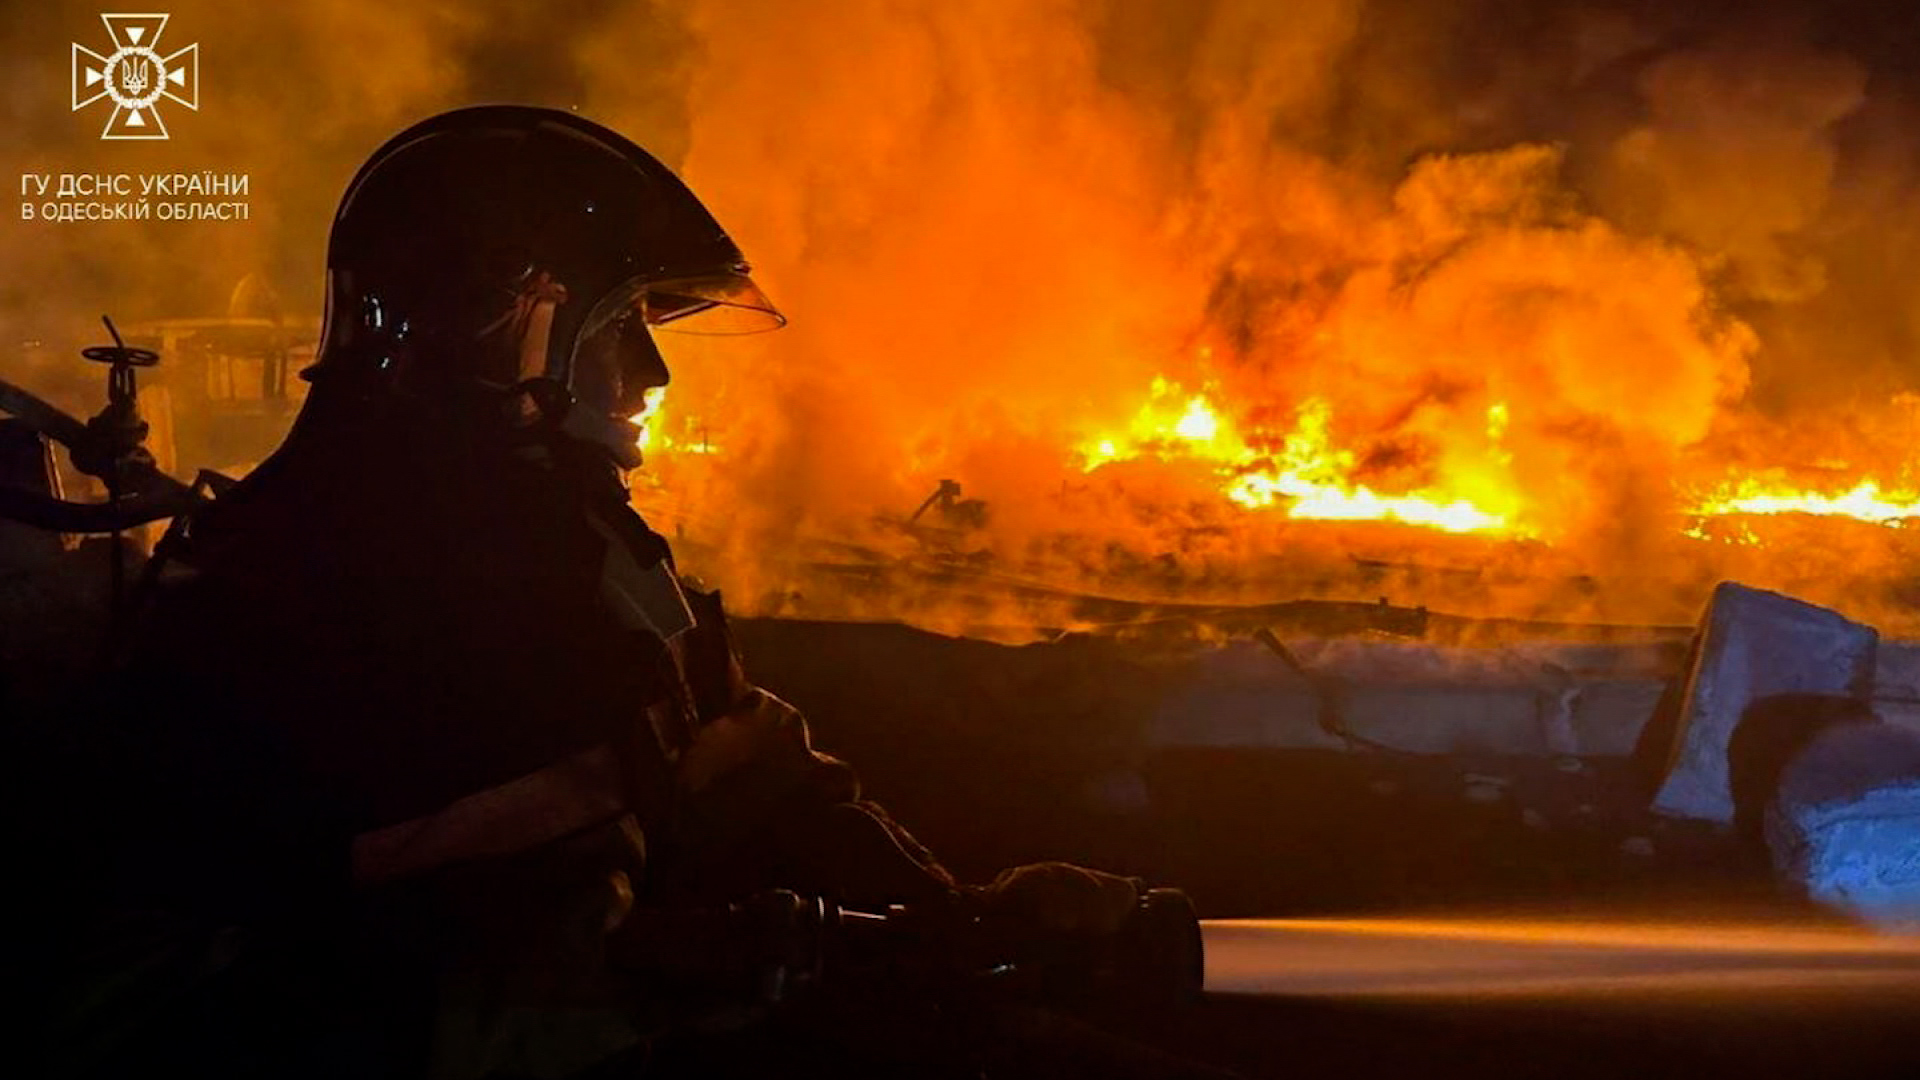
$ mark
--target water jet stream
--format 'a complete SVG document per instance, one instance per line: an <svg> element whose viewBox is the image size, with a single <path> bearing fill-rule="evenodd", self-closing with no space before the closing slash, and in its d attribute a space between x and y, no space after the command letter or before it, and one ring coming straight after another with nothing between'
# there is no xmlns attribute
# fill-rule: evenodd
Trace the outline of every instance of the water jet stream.
<svg viewBox="0 0 1920 1080"><path fill-rule="evenodd" d="M1202 924L1207 954L1207 989L1212 992L1297 997L1559 998L1593 996L1638 999L1660 995L1873 990L1875 994L1920 994L1920 937L1888 937L1858 929L1791 922L1640 922L1513 917L1459 918L1404 917L1207 920Z"/></svg>

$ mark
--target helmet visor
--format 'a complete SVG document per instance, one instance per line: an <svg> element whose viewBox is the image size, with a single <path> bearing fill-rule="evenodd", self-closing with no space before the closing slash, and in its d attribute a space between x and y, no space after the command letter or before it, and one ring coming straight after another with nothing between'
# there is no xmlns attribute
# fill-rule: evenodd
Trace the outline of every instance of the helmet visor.
<svg viewBox="0 0 1920 1080"><path fill-rule="evenodd" d="M735 271L660 280L638 277L605 295L589 312L576 339L565 380L576 401L596 415L626 417L642 408L644 391L668 383L668 370L649 333L655 328L702 334L744 334L780 328L786 321L740 267Z"/></svg>
<svg viewBox="0 0 1920 1080"><path fill-rule="evenodd" d="M738 335L770 331L783 327L787 321L740 267L739 271L664 279L637 277L610 292L588 313L580 337L590 337L615 320L639 314L650 328L709 335Z"/></svg>
<svg viewBox="0 0 1920 1080"><path fill-rule="evenodd" d="M645 286L641 304L648 325L660 329L699 334L721 335L759 333L784 327L786 319L744 272L650 282Z"/></svg>

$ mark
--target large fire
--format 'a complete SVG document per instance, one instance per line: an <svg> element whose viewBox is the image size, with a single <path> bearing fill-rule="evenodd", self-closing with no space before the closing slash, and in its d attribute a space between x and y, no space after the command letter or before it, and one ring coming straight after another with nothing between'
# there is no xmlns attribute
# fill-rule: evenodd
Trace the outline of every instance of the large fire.
<svg viewBox="0 0 1920 1080"><path fill-rule="evenodd" d="M1903 458L1920 416L1900 405L1907 334L1864 332L1895 234L1861 224L1905 219L1892 202L1825 217L1845 155L1837 130L1868 98L1866 71L1849 57L1788 42L1612 37L1569 22L1554 63L1521 64L1467 87L1414 63L1450 31L1407 7L1319 0L1276 20L1266 5L1225 1L1198 5L1177 42L1143 46L1178 4L1133 18L1099 6L962 3L898 20L876 8L779 22L781 34L695 6L704 55L687 166L793 320L787 330L680 357L661 436L723 450L699 459L657 445L649 513L680 517L721 581L751 582L742 596L827 597L857 563L961 565L987 579L1095 593L1227 603L1327 595L1549 619L1690 622L1717 577L1797 592L1871 619L1906 609L1907 565L1920 565L1920 493ZM896 589L873 614L924 619ZM767 85L807 85L804 108L764 91ZM852 51L871 62L838 68L819 59ZM1606 104L1562 118L1556 101Z"/></svg>
<svg viewBox="0 0 1920 1080"><path fill-rule="evenodd" d="M436 4L366 19L355 2L268 6L216 18L265 91L222 115L220 166L254 175L258 220L194 233L129 223L116 247L92 231L19 222L0 312L27 334L113 312L197 310L249 270L274 279L288 307L315 294L327 219L364 154L405 124L462 100L520 99L578 109L662 156L715 213L791 323L775 335L690 343L662 334L675 382L635 430L648 461L638 499L733 604L952 624L888 572L903 566L1021 589L1218 603L1335 596L1547 619L1691 622L1714 579L1732 576L1920 632L1920 477L1909 448L1920 444L1920 158L1911 49L1846 6L1789 1L1807 21L1775 24L1742 6L1409 0L968 0L916 5L882 0L616 0L528 45L524 5L475 0L498 17L451 18ZM13 171L79 168L98 141L56 109L36 120ZM310 153L286 155L282 132L318 122ZM175 140L176 168L201 168L210 149ZM867 607L834 607L849 580L872 588ZM370 63L335 64L343 34Z"/></svg>
<svg viewBox="0 0 1920 1080"><path fill-rule="evenodd" d="M1313 397L1299 405L1287 429L1241 428L1206 389L1194 392L1158 377L1126 429L1088 434L1071 450L1082 471L1091 474L1111 463L1141 459L1201 462L1217 474L1220 494L1248 511L1272 510L1298 520L1369 521L1394 522L1454 533L1482 533L1518 537L1532 536L1519 493L1503 482L1498 469L1476 476L1454 478L1454 484L1383 494L1354 479L1357 453L1334 446L1329 433L1330 404ZM1768 471L1721 481L1710 489L1674 492L1675 497L1691 499L1685 514L1696 521L1684 534L1704 539L1698 519L1787 514L1842 517L1893 528L1920 516L1920 489L1884 490L1876 480L1864 479L1843 490L1804 489ZM665 434L664 388L648 392L646 408L629 419L637 427L636 445L653 455L716 454L713 443L683 433L705 428L696 421L676 416L681 435ZM1487 460L1497 466L1511 465L1511 453L1499 448L1510 417L1506 403L1495 403L1486 411Z"/></svg>
<svg viewBox="0 0 1920 1080"><path fill-rule="evenodd" d="M1850 489L1836 493L1806 490L1758 477L1747 477L1725 484L1695 505L1694 513L1702 517L1741 514L1775 515L1791 513L1847 517L1880 525L1895 526L1920 515L1920 490L1883 491L1874 480L1862 480Z"/></svg>
<svg viewBox="0 0 1920 1080"><path fill-rule="evenodd" d="M1241 553L1264 544L1263 521L1371 523L1403 530L1402 557L1446 567L1462 556L1437 544L1441 533L1476 537L1493 546L1467 559L1500 561L1499 552L1555 535L1549 513L1528 500L1508 439L1515 409L1503 400L1486 405L1476 429L1460 433L1466 445L1432 455L1452 467L1422 470L1426 483L1398 488L1377 487L1365 479L1381 451L1339 440L1333 403L1310 395L1287 411L1235 410L1217 382L1188 386L1164 376L1153 379L1124 423L1078 429L1056 450L1067 478L1054 496L1066 504L1080 491L1072 476L1126 490L1142 481L1141 468L1198 476L1219 507L1203 528L1242 535ZM1672 543L1654 543L1669 565L1697 564L1700 573L1755 578L1757 564L1717 562L1713 554L1730 546L1801 564L1810 540L1816 562L1829 542L1837 553L1876 550L1834 535L1764 528L1766 519L1845 519L1853 527L1896 530L1920 515L1920 493L1908 487L1884 487L1875 479L1802 485L1780 468L1720 469L1714 480L1663 477L1665 488L1644 492L1647 501L1671 507ZM649 396L649 408L633 418L659 484L649 490L653 499L690 486L698 492L729 467L705 425L683 408L666 410L664 391ZM852 612L893 616L934 625L972 626L943 603L922 598ZM1281 555L1301 554L1321 543L1307 533L1289 532ZM872 543L870 531L817 526L823 537ZM1151 502L1170 497L1148 481L1140 497ZM1451 603L1472 608L1479 597L1455 593ZM1061 567L1029 563L1025 569L1047 575ZM665 512L671 520L685 507L676 497ZM1110 525L1095 519L1088 527L1096 534ZM1881 549L1869 562L1885 563ZM1193 595L1193 583L1176 588Z"/></svg>
<svg viewBox="0 0 1920 1080"><path fill-rule="evenodd" d="M1393 521L1451 532L1479 532L1517 536L1531 536L1520 495L1510 484L1511 453L1500 449L1511 411L1504 401L1487 407L1485 436L1490 469L1473 476L1450 477L1450 485L1381 495L1355 480L1356 453L1330 444L1328 401L1312 397L1299 406L1290 430L1241 432L1206 393L1189 394L1165 379L1156 379L1149 398L1125 433L1100 434L1077 448L1089 471L1111 461L1147 456L1204 460L1219 469L1227 498L1247 509L1275 508L1296 519ZM1883 490L1876 480L1864 479L1841 491L1803 488L1777 476L1756 474L1725 480L1706 492L1675 491L1675 497L1693 499L1686 511L1690 518L1791 514L1844 517L1884 526L1897 526L1920 515L1920 489Z"/></svg>
<svg viewBox="0 0 1920 1080"><path fill-rule="evenodd" d="M1088 472L1112 461L1141 457L1190 458L1206 462L1220 474L1222 493L1235 504L1250 510L1273 508L1295 519L1396 521L1454 532L1511 532L1525 529L1510 518L1510 510L1490 511L1464 495L1433 491L1381 494L1354 480L1355 454L1330 444L1328 402L1314 397L1298 406L1292 426L1285 431L1242 430L1204 393L1190 393L1160 378L1126 432L1095 435L1077 449ZM1505 422L1506 406L1497 404L1488 409L1488 438L1496 447ZM1503 495L1482 484L1476 493L1492 502Z"/></svg>
<svg viewBox="0 0 1920 1080"><path fill-rule="evenodd" d="M1199 461L1218 474L1220 494L1247 511L1271 509L1298 520L1388 521L1460 533L1479 532L1525 536L1526 526L1513 518L1514 494L1497 488L1497 481L1474 485L1476 495L1500 510L1489 510L1465 495L1433 491L1381 494L1354 480L1355 453L1332 446L1328 428L1329 404L1318 398L1302 403L1288 431L1242 430L1206 392L1190 392L1163 378L1154 380L1147 400L1124 431L1091 434L1073 449L1081 469L1089 474L1113 462L1143 459ZM661 388L647 393L647 407L629 419L638 429L635 445L653 455L716 452L712 444L664 432L669 425L661 410L667 392ZM1506 421L1507 407L1498 403L1488 409L1487 440L1497 448Z"/></svg>

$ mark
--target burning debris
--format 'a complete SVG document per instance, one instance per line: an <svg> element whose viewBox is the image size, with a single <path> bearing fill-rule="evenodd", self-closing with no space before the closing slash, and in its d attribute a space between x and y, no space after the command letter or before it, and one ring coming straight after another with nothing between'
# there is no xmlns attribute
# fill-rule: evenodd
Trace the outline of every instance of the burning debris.
<svg viewBox="0 0 1920 1080"><path fill-rule="evenodd" d="M321 222L353 163L346 149L455 98L531 96L611 117L669 155L759 240L761 270L798 316L790 332L725 354L696 339L671 342L677 382L648 401L639 440L670 499L639 495L711 549L703 571L764 611L801 592L829 611L833 583L792 573L782 553L802 541L893 554L898 521L945 477L995 509L966 544L997 572L1063 589L1166 600L1365 599L1378 585L1336 572L1342 558L1424 567L1421 584L1395 600L1491 615L1542 617L1567 600L1558 582L1587 580L1592 596L1563 617L1685 622L1714 580L1736 578L1808 596L1903 633L1919 482L1905 449L1918 431L1905 341L1914 255L1902 28L1840 9L1803 13L1807 25L1590 2L1550 5L1518 25L1488 4L1323 0L1278 21L1259 2L955 5L913 15L843 4L804 13L768 0L614 4L530 53L513 10L466 21L437 10L386 15L377 35L342 1L203 20L210 55L276 57L233 131L282 131L314 120L308 85L347 103L295 168L270 150L247 162L279 212L197 241L191 268L163 259L177 239L143 235L134 257L40 236L11 248L15 277L53 286L5 309L58 348L57 308L193 312L244 272L305 297ZM931 602L840 610L963 629ZM1448 591L1431 583L1465 568L1543 587ZM342 40L379 62L346 78L320 43ZM228 467L253 459L230 448L182 449L182 459ZM808 87L803 109L781 88Z"/></svg>

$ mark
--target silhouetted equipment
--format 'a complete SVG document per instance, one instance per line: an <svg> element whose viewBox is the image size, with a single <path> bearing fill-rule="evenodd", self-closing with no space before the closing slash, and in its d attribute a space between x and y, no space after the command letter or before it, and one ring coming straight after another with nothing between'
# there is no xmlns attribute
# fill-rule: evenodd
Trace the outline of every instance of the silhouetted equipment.
<svg viewBox="0 0 1920 1080"><path fill-rule="evenodd" d="M120 540L123 531L164 518L180 519L207 501L208 493L225 478L203 472L193 485L182 484L161 470L145 446L150 428L140 411L137 370L157 366L160 356L153 350L128 345L110 319L102 316L114 344L91 346L81 351L86 360L107 365L107 402L101 411L84 423L26 390L0 380L0 411L10 412L23 427L66 446L75 469L102 482L108 496L104 502L77 502L64 499L56 481L0 484L0 516L59 534L108 534L112 608L116 619L126 611L125 577L127 554ZM148 581L157 567L150 563Z"/></svg>
<svg viewBox="0 0 1920 1080"><path fill-rule="evenodd" d="M105 483L110 498L104 503L81 503L14 487L0 492L0 515L53 531L87 534L111 533L186 512L205 502L203 496L159 470L144 445L148 427L139 412L134 369L158 362L152 351L126 346L116 335L115 345L91 347L83 352L87 359L108 364L108 402L101 412L84 423L26 390L0 379L0 410L11 414L38 432L66 446L76 469Z"/></svg>
<svg viewBox="0 0 1920 1080"><path fill-rule="evenodd" d="M995 917L964 901L928 906L893 906L882 912L854 911L825 900L778 889L725 907L634 910L614 936L614 957L623 967L690 982L697 993L773 1006L808 988L850 981L942 996L978 994L1050 1005L1098 1004L1162 1009L1197 1001L1205 982L1201 929L1190 899L1177 888L1142 889L1138 908L1117 933L1107 936L1061 933Z"/></svg>
<svg viewBox="0 0 1920 1080"><path fill-rule="evenodd" d="M159 355L151 350L127 346L109 316L102 315L102 321L114 341L112 345L91 346L82 350L83 359L108 365L106 407L87 422L88 440L72 448L74 463L83 473L103 479L110 504L119 504L124 472L131 467L154 468L154 459L144 446L150 428L139 412L136 369L158 365ZM125 603L124 581L126 557L121 544L121 529L115 526L109 550L112 606L117 618Z"/></svg>
<svg viewBox="0 0 1920 1080"><path fill-rule="evenodd" d="M131 325L123 329L128 342L155 349L168 359L164 371L143 381L147 416L154 428L149 445L163 469L192 464L227 470L243 469L263 459L283 439L304 398L306 384L294 375L311 360L319 323L244 313L255 309L241 308L242 313L219 317L158 319Z"/></svg>
<svg viewBox="0 0 1920 1080"><path fill-rule="evenodd" d="M943 478L934 492L929 495L907 520L908 525L916 525L929 510L936 510L939 517L951 526L962 528L979 528L985 525L987 517L987 505L983 499L962 499L963 489L958 481Z"/></svg>
<svg viewBox="0 0 1920 1080"><path fill-rule="evenodd" d="M11 519L4 511L8 492L17 492L24 498L57 501L61 494L61 479L53 457L51 443L42 433L21 419L0 417L0 519ZM67 544L66 539L56 532L40 529L11 520L0 520L0 557L6 570L38 564L59 554Z"/></svg>

